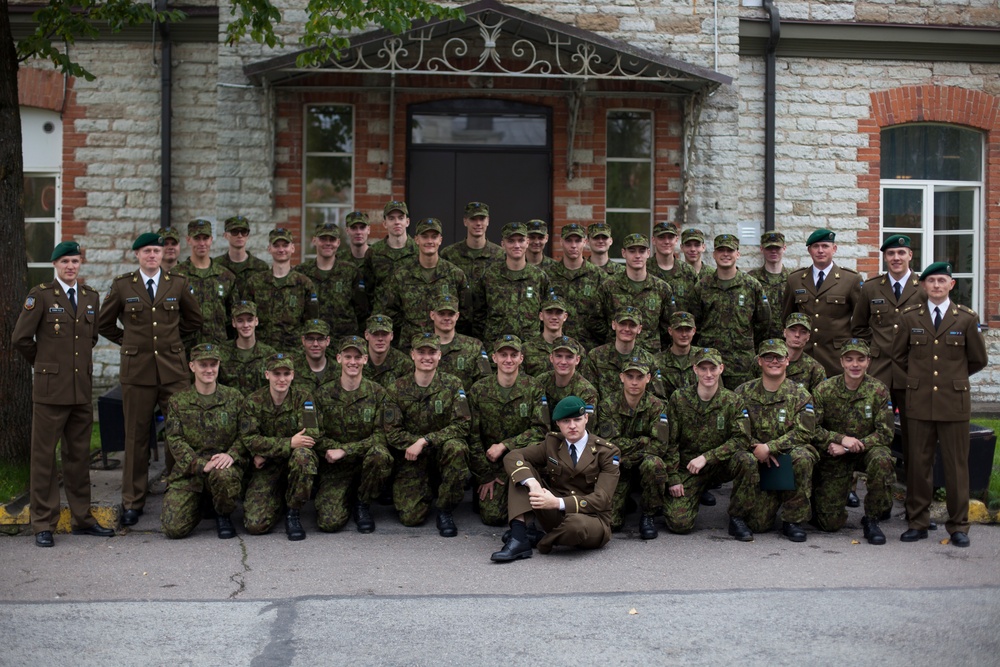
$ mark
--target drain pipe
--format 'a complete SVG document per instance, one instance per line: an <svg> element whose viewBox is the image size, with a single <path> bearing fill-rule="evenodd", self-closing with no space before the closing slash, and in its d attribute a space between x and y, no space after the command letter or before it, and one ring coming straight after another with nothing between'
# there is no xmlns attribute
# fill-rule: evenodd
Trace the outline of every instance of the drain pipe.
<svg viewBox="0 0 1000 667"><path fill-rule="evenodd" d="M172 46L169 23L158 23L159 34L162 41L160 70L161 88L161 180L160 203L160 223L162 227L167 228L171 227L171 196L172 162L171 144L172 130L171 98L172 90L171 82L172 76ZM167 11L167 0L157 0L157 11Z"/></svg>
<svg viewBox="0 0 1000 667"><path fill-rule="evenodd" d="M776 50L780 35L780 15L772 0L763 0L763 7L767 11L770 23L770 31L765 54L766 73L765 80L765 180L764 203L764 231L773 231L775 227L775 156L776 114L775 110L776 94Z"/></svg>

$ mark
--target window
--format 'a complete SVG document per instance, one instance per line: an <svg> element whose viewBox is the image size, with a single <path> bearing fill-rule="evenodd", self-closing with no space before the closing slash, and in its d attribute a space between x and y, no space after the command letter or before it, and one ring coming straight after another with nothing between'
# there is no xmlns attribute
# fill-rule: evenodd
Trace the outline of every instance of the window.
<svg viewBox="0 0 1000 667"><path fill-rule="evenodd" d="M649 235L652 224L652 192L653 158L652 113L643 111L614 111L609 113L607 120L606 199L606 220L611 227L615 239L621 239L634 232Z"/></svg>
<svg viewBox="0 0 1000 667"><path fill-rule="evenodd" d="M50 258L54 246L64 240L61 235L61 191L62 126L59 114L52 111L22 106L20 110L22 130L22 154L24 158L24 212L28 270L27 275L28 287L54 280L54 272Z"/></svg>
<svg viewBox="0 0 1000 667"><path fill-rule="evenodd" d="M316 223L334 222L342 226L344 218L353 208L353 186L354 178L353 107L340 105L310 105L305 110L304 218L303 239L310 239Z"/></svg>
<svg viewBox="0 0 1000 667"><path fill-rule="evenodd" d="M951 294L952 300L980 311L981 296L983 181L983 135L979 132L960 127L932 124L910 124L882 130L881 135L881 204L882 238L901 233L911 237L914 256L912 267L915 272L935 261L952 262L956 286Z"/></svg>

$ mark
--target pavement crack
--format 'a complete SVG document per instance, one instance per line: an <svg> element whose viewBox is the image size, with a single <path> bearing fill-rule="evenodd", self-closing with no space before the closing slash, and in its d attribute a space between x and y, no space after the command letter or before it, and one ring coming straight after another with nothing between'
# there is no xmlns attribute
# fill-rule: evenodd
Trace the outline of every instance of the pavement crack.
<svg viewBox="0 0 1000 667"><path fill-rule="evenodd" d="M240 537L238 537L241 551L241 560L242 570L234 573L229 577L230 581L236 584L237 588L229 595L229 599L234 599L245 591L246 585L244 574L251 571L248 561L248 553L245 541Z"/></svg>

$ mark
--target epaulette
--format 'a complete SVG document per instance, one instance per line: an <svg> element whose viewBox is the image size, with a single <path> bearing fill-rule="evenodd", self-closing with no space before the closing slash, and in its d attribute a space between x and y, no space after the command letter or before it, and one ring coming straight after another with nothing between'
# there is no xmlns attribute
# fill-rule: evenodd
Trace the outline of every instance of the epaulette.
<svg viewBox="0 0 1000 667"><path fill-rule="evenodd" d="M957 304L957 307L959 310L971 315L978 317L976 312L970 308L962 304Z"/></svg>
<svg viewBox="0 0 1000 667"><path fill-rule="evenodd" d="M57 284L53 282L51 283L42 283L37 286L39 290L45 290L55 288L53 287Z"/></svg>
<svg viewBox="0 0 1000 667"><path fill-rule="evenodd" d="M608 441L592 434L591 435L595 445L601 445L606 447L610 447L614 446Z"/></svg>
<svg viewBox="0 0 1000 667"><path fill-rule="evenodd" d="M847 267L837 265L837 269L843 271L853 274L858 274L858 271L855 270Z"/></svg>
<svg viewBox="0 0 1000 667"><path fill-rule="evenodd" d="M904 314L919 308L923 307L924 304L923 304L917 303L919 304L914 304L907 307L903 309L902 314Z"/></svg>
<svg viewBox="0 0 1000 667"><path fill-rule="evenodd" d="M119 280L133 277L133 276L135 272L129 272L116 276L115 280Z"/></svg>

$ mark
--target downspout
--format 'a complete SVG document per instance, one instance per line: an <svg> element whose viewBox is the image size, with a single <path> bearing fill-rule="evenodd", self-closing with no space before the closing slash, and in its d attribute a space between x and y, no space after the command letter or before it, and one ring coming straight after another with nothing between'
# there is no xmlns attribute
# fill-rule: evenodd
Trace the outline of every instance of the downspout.
<svg viewBox="0 0 1000 667"><path fill-rule="evenodd" d="M171 227L171 201L172 155L171 151L172 127L171 100L172 88L171 84L172 74L172 45L169 24L164 22L158 24L159 35L162 41L160 69L161 89L161 179L160 202L160 223L162 227L167 228ZM163 12L167 10L167 0L157 0L157 11Z"/></svg>
<svg viewBox="0 0 1000 667"><path fill-rule="evenodd" d="M765 78L765 180L764 203L764 231L773 231L775 227L775 148L776 120L775 116L776 92L776 50L780 35L780 15L772 0L763 0L763 7L767 11L770 23L770 31L765 54L766 73Z"/></svg>

